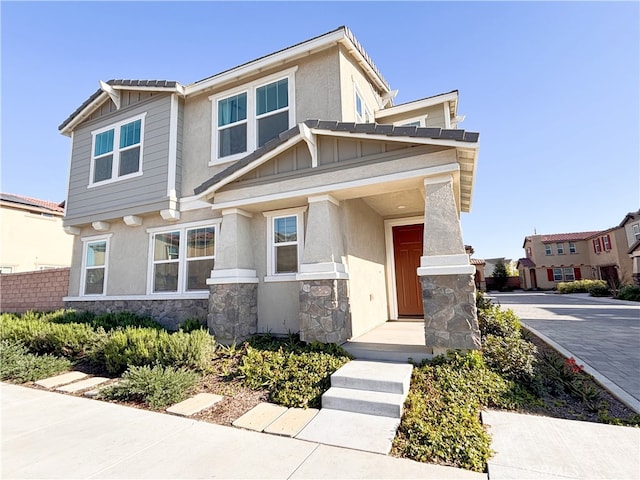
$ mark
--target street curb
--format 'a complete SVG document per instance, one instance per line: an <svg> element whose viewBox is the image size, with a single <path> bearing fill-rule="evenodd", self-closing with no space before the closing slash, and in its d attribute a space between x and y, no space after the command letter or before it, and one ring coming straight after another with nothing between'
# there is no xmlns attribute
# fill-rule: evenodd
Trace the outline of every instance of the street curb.
<svg viewBox="0 0 640 480"><path fill-rule="evenodd" d="M577 363L583 365L584 371L590 375L616 398L628 407L637 413L640 413L640 401L636 399L587 363L559 344L535 329L522 320L521 322L522 326L567 358L573 357Z"/></svg>

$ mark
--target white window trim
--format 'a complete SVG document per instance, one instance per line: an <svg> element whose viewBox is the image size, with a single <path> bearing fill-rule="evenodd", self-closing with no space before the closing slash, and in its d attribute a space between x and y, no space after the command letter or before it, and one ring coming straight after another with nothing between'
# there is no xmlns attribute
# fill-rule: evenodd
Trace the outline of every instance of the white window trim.
<svg viewBox="0 0 640 480"><path fill-rule="evenodd" d="M545 248L545 255L549 256L552 255L553 255L551 244L544 244Z"/></svg>
<svg viewBox="0 0 640 480"><path fill-rule="evenodd" d="M286 70L259 79L208 97L211 103L211 154L208 166L220 165L235 161L248 155L257 149L257 120L266 116L285 111L285 108L257 116L255 110L257 89L268 84L284 79L288 79L288 93L289 129L296 125L295 84L295 73L299 67L295 66ZM218 101L242 93L247 93L247 151L219 158L218 153L219 141L218 130ZM236 125L242 124L238 121Z"/></svg>
<svg viewBox="0 0 640 480"><path fill-rule="evenodd" d="M611 242L609 241L609 237L606 235L602 237L603 241L603 249L606 253L607 252L611 250Z"/></svg>
<svg viewBox="0 0 640 480"><path fill-rule="evenodd" d="M420 128L426 127L426 120L428 116L429 115L425 114L424 115L402 119L404 120L394 122L395 127L396 126L407 126L408 124L418 122Z"/></svg>
<svg viewBox="0 0 640 480"><path fill-rule="evenodd" d="M632 227L632 233L634 237L635 241L640 240L640 224L633 224Z"/></svg>
<svg viewBox="0 0 640 480"><path fill-rule="evenodd" d="M192 222L168 226L149 228L146 230L149 235L147 282L146 291L148 296L157 297L171 297L176 298L182 296L187 296L201 293L207 290L187 290L187 286L186 269L187 265L186 252L187 254L186 232L191 229L205 227L214 227L214 253L213 258L215 262L218 241L219 227L222 219L211 219L202 221ZM154 238L156 234L161 233L175 232L180 231L180 244L178 258L178 290L169 292L153 292L154 278Z"/></svg>
<svg viewBox="0 0 640 480"><path fill-rule="evenodd" d="M356 123L374 123L374 116L357 85L354 80L354 117ZM363 110L364 118L359 114L357 106L357 100L359 97ZM366 117L368 114L369 120L367 121Z"/></svg>
<svg viewBox="0 0 640 480"><path fill-rule="evenodd" d="M563 255L565 254L564 247L564 243L556 243L556 251L558 255Z"/></svg>
<svg viewBox="0 0 640 480"><path fill-rule="evenodd" d="M563 275L564 281L575 281L575 272L573 267L563 267ZM570 271L570 275L567 274L567 271Z"/></svg>
<svg viewBox="0 0 640 480"><path fill-rule="evenodd" d="M569 245L569 253L572 254L576 254L577 252L577 246L575 242L570 242ZM573 247L573 252L572 249L572 245Z"/></svg>
<svg viewBox="0 0 640 480"><path fill-rule="evenodd" d="M297 281L297 275L300 271L300 267L304 250L304 234L305 230L304 215L308 206L294 208L267 212L262 212L267 220L267 240L266 244L267 250L267 274L264 278L264 282L274 282ZM297 255L298 265L297 272L279 274L275 272L275 245L273 241L274 229L274 223L276 219L291 216L297 216Z"/></svg>
<svg viewBox="0 0 640 480"><path fill-rule="evenodd" d="M82 253L82 263L81 276L79 290L79 296L84 298L87 297L105 297L108 283L108 282L110 247L110 240L113 234L109 234L80 238L83 244ZM87 267L86 263L87 257L87 252L88 244L97 242L104 241L106 242L104 271L103 292L100 294L86 294L85 292L86 284L85 286Z"/></svg>
<svg viewBox="0 0 640 480"><path fill-rule="evenodd" d="M553 270L554 282L560 282L564 280L564 272L563 268L559 267L553 267ZM556 273L557 269L558 270L560 271L559 276L561 278L557 278L558 276Z"/></svg>
<svg viewBox="0 0 640 480"><path fill-rule="evenodd" d="M143 174L143 155L146 111L144 113L110 125L98 129L91 132L92 139L91 144L91 156L88 189L89 188L110 184L115 182L140 176ZM121 151L119 146L120 132L120 127L129 123L134 122L141 119L139 166L138 171L121 176L117 175ZM97 182L93 181L94 177L95 163L95 141L98 134L114 129L114 138L112 166L111 178Z"/></svg>

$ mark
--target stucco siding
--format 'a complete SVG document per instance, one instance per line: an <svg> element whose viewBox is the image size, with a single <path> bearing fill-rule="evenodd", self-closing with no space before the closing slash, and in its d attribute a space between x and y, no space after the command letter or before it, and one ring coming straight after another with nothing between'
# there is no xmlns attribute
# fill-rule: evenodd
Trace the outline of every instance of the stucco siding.
<svg viewBox="0 0 640 480"><path fill-rule="evenodd" d="M209 97L252 82L266 76L297 67L295 74L295 124L310 119L322 119L341 120L340 93L340 64L337 53L337 47L335 47L282 65L277 69L271 69L233 83L226 84L194 97L187 98L185 105L184 124L183 177L183 196L193 195L194 189L206 179L210 178L230 164L226 163L210 166L213 130L212 117L212 102Z"/></svg>
<svg viewBox="0 0 640 480"><path fill-rule="evenodd" d="M154 97L91 122L86 122L74 131L68 198L66 209L65 225L76 225L83 221L84 217L91 215L94 220L99 220L114 217L113 212L145 205L155 205L160 201L166 201L167 197L168 156L169 150L170 95ZM144 113L144 136L142 140L142 175L102 185L98 184L89 188L90 182L92 138L91 132L95 130Z"/></svg>
<svg viewBox="0 0 640 480"><path fill-rule="evenodd" d="M351 55L341 46L340 53L340 84L342 95L342 115L343 121L356 122L356 105L355 94L356 88L362 100L368 109L371 115L370 121L373 122L375 113L380 107L380 97L378 93L367 79L362 70L354 61Z"/></svg>
<svg viewBox="0 0 640 480"><path fill-rule="evenodd" d="M69 288L69 296L76 297L81 294L81 287L80 282L82 270L83 238L110 233L107 275L106 296L146 295L149 263L150 234L146 229L156 227L179 228L185 223L216 218L213 212L207 208L183 213L179 222L170 223L165 221L158 215L149 215L142 218L143 222L142 226L133 227L125 225L122 221L112 223L108 232L97 232L89 227L82 228L81 233L75 237ZM86 297L89 301L92 297Z"/></svg>
<svg viewBox="0 0 640 480"><path fill-rule="evenodd" d="M349 274L349 294L351 306L352 326L352 335L356 337L387 321L388 304L386 294L384 224L383 219L360 199L355 199L341 203L345 250Z"/></svg>

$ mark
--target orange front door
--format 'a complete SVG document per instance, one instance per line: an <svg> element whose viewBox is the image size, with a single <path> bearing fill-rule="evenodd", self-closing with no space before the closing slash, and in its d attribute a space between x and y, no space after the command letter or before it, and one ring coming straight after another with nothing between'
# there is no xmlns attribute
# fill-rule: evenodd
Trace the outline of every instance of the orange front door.
<svg viewBox="0 0 640 480"><path fill-rule="evenodd" d="M397 299L399 316L423 316L422 291L417 271L423 251L423 224L393 227L393 237Z"/></svg>

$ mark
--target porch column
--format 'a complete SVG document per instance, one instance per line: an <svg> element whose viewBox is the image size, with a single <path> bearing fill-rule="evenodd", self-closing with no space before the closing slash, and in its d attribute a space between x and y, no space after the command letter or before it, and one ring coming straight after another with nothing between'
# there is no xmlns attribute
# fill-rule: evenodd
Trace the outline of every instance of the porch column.
<svg viewBox="0 0 640 480"><path fill-rule="evenodd" d="M453 178L450 174L425 179L425 205L423 255L417 273L420 277L424 309L426 346L436 355L444 353L451 349L467 350L480 348L480 338L475 301L474 266L469 264L469 256L465 251L453 187Z"/></svg>
<svg viewBox="0 0 640 480"><path fill-rule="evenodd" d="M296 278L300 281L299 299L300 303L300 339L306 342L343 343L351 336L351 323L348 290L348 275L342 260L344 252L339 212L339 202L329 195L320 195L308 198L309 207L308 212L304 251L299 273Z"/></svg>
<svg viewBox="0 0 640 480"><path fill-rule="evenodd" d="M240 342L257 332L257 289L258 283L253 256L251 220L252 214L239 209L222 210L223 219L220 225L216 241L216 257L214 267L207 282L210 288L208 322L209 330L221 344L231 344Z"/></svg>

